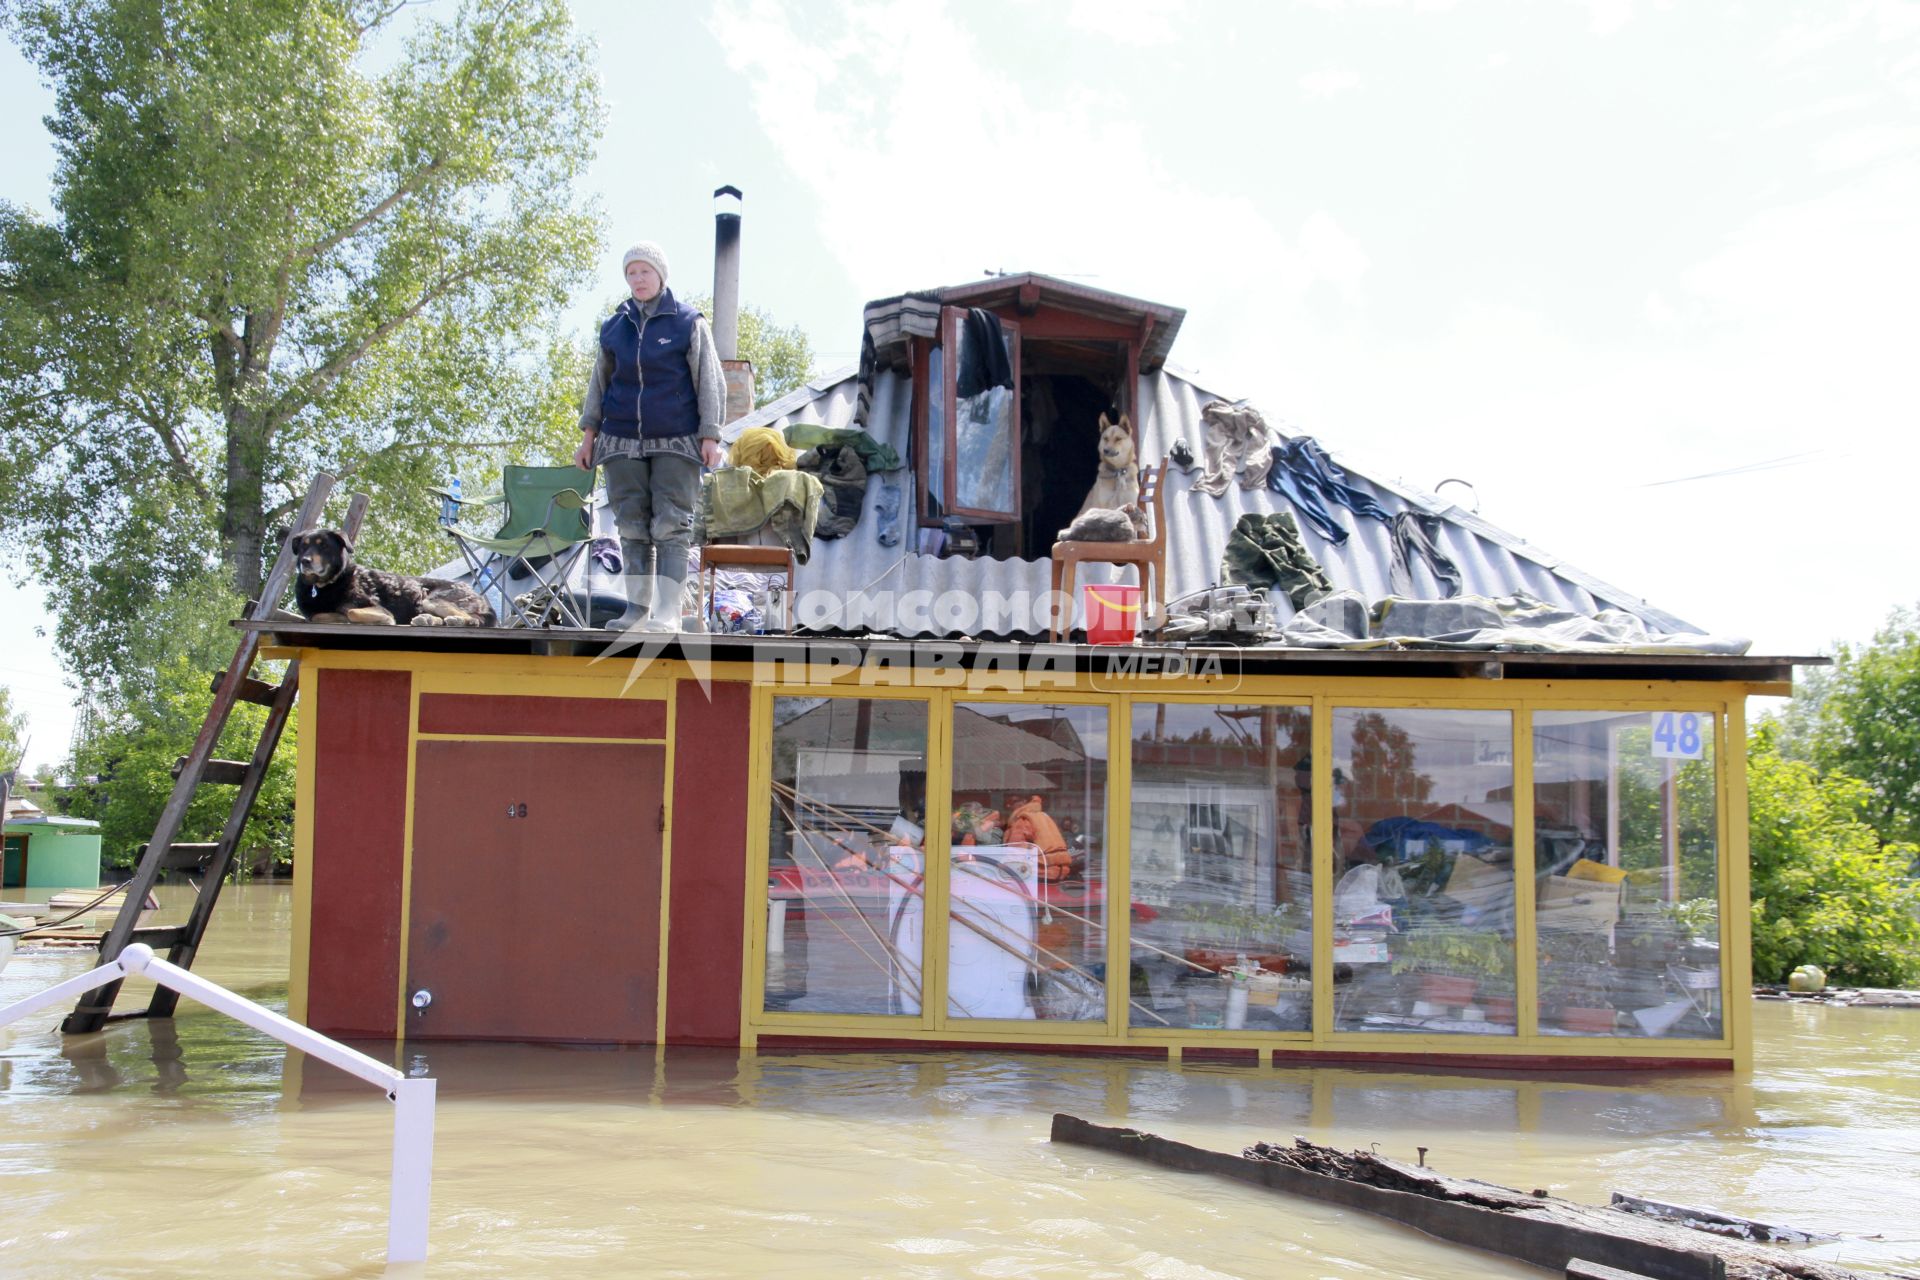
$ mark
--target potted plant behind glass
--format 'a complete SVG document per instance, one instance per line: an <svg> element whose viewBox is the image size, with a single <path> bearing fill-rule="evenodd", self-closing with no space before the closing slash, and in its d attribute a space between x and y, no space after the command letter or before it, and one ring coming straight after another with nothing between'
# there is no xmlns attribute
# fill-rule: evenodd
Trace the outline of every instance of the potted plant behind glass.
<svg viewBox="0 0 1920 1280"><path fill-rule="evenodd" d="M1541 933L1540 999L1543 1010L1561 1030L1574 1034L1605 1035L1614 1033L1618 1016L1612 1000L1614 973L1607 934L1594 930L1553 930Z"/></svg>
<svg viewBox="0 0 1920 1280"><path fill-rule="evenodd" d="M1459 1006L1471 1005L1483 979L1510 975L1510 942L1497 933L1431 924L1411 930L1392 941L1391 971L1396 975L1410 972L1418 976L1417 999L1434 1005Z"/></svg>

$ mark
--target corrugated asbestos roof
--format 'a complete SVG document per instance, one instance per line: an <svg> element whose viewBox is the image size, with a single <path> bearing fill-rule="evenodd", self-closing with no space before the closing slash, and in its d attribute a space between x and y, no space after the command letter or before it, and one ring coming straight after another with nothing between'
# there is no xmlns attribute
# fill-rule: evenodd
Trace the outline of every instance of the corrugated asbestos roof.
<svg viewBox="0 0 1920 1280"><path fill-rule="evenodd" d="M913 553L911 476L906 469L871 479L861 520L846 538L815 542L810 562L799 571L798 591L846 595L917 591L967 593L983 602L983 615L961 631L999 636L1035 630L1033 619L987 598L989 593L1038 600L1050 585L1049 562L934 557ZM1621 589L1611 586L1444 500L1356 473L1348 467L1348 482L1372 495L1390 512L1409 508L1440 517L1438 544L1460 569L1464 593L1497 596L1519 592L1586 614L1613 607L1635 614L1663 632L1691 632L1700 630ZM1170 594L1173 598L1217 584L1227 536L1241 514L1291 509L1285 497L1265 489L1241 490L1235 482L1220 498L1193 491L1192 476L1173 473L1166 494ZM1171 364L1139 380L1141 458L1158 462L1177 439L1186 441L1197 459L1204 454L1201 409L1218 397ZM1334 547L1301 520L1302 539L1339 588L1353 588L1372 602L1389 594L1390 527L1336 508L1333 515L1351 530L1346 544ZM855 370L850 367L822 377L728 426L722 434L730 440L747 427L812 423L853 426ZM884 370L876 377L867 431L909 458L911 382ZM877 508L887 483L899 486L904 514L899 546L880 546ZM822 629L863 630L881 621L855 604L838 618L802 616L801 622ZM935 618L900 617L897 608L890 632L926 636L954 633ZM1132 573L1108 566L1082 565L1081 582L1133 581ZM1442 591L1422 563L1414 563L1415 586L1434 597ZM1282 621L1292 612L1282 595L1274 593Z"/></svg>
<svg viewBox="0 0 1920 1280"><path fill-rule="evenodd" d="M921 637L970 635L997 638L1046 635L1044 597L1050 586L1050 561L943 558L915 553L912 475L908 468L872 477L859 524L843 539L817 540L797 577L801 629ZM1348 481L1393 513L1408 508L1440 518L1438 545L1460 570L1464 594L1498 597L1519 592L1583 614L1619 608L1668 633L1699 632L1698 628L1553 556L1448 501L1360 474L1342 462ZM1217 585L1227 537L1241 514L1291 509L1288 499L1267 489L1242 490L1235 481L1219 498L1192 490L1194 475L1174 472L1166 489L1169 599ZM1140 458L1157 463L1177 439L1204 457L1201 409L1220 397L1171 362L1138 382ZM1390 594L1391 532L1389 526L1336 507L1331 512L1350 532L1344 545L1329 544L1304 520L1297 520L1304 543L1338 587L1356 590L1371 603ZM820 377L724 428L728 441L749 427L815 423L830 426L853 426L857 371L851 366ZM877 373L866 430L910 462L911 378L883 369ZM881 546L878 507L888 486L899 488L902 514L898 544ZM1132 570L1083 563L1079 583L1134 582ZM595 495L594 528L604 537L616 534L603 490ZM1412 570L1417 592L1436 598L1442 589L1417 559ZM1283 593L1271 592L1281 622L1293 613ZM596 573L595 590L618 594L605 573ZM438 572L463 577L464 565L454 561Z"/></svg>

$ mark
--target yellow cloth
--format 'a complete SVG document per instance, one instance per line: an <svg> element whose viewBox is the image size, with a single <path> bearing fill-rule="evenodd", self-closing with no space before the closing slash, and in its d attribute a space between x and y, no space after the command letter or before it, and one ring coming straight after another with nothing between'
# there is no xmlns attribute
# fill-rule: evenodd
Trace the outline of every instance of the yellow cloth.
<svg viewBox="0 0 1920 1280"><path fill-rule="evenodd" d="M794 469L797 458L795 451L787 443L781 432L769 427L754 427L743 430L729 449L729 461L733 466L749 468L764 476L772 472Z"/></svg>
<svg viewBox="0 0 1920 1280"><path fill-rule="evenodd" d="M1607 884L1616 884L1625 880L1628 874L1627 870L1581 858L1573 864L1566 873L1567 878L1578 880L1590 880Z"/></svg>

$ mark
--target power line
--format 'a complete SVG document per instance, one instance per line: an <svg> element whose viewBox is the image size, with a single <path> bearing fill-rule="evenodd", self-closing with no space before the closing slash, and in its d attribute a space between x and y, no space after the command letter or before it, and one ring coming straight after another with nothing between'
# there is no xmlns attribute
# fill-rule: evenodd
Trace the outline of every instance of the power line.
<svg viewBox="0 0 1920 1280"><path fill-rule="evenodd" d="M1638 487L1658 487L1695 481L1727 477L1797 465L1817 456L1823 451L1815 450L1694 475L1653 482L1644 483Z"/></svg>

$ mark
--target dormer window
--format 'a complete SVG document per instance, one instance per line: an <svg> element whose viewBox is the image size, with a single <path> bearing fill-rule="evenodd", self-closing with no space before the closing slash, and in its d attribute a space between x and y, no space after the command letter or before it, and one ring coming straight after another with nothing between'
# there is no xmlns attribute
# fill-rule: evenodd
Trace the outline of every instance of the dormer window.
<svg viewBox="0 0 1920 1280"><path fill-rule="evenodd" d="M1135 400L1139 375L1162 364L1183 312L1041 276L1002 277L875 306L898 308L900 342L912 370L916 512L926 550L939 550L956 530L964 530L982 553L998 559L1040 557L1077 513L1097 477L1098 418L1128 414L1138 427L1141 415Z"/></svg>

